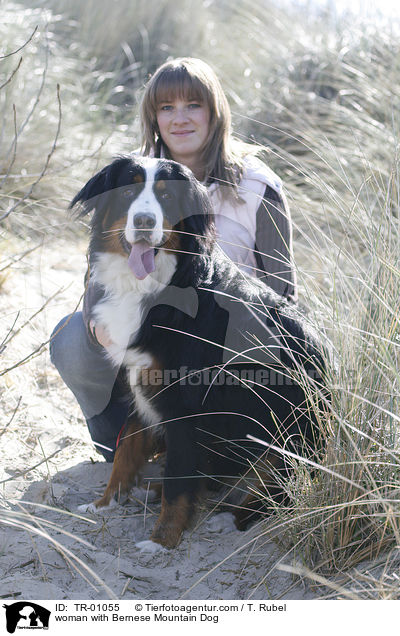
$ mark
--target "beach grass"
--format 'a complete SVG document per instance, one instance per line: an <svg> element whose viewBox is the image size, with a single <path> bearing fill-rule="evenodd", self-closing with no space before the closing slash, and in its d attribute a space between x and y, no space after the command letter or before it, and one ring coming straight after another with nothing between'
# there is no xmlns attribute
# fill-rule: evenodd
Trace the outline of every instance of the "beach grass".
<svg viewBox="0 0 400 636"><path fill-rule="evenodd" d="M400 529L399 435L400 257L399 91L398 87L400 30L388 21L369 21L350 14L311 13L267 2L225 1L198 3L182 0L175 3L122 0L115 2L50 2L2 3L0 10L0 76L0 238L4 255L0 267L0 281L13 274L13 265L37 240L54 241L61 232L73 232L65 214L67 203L88 176L115 154L131 150L140 143L136 108L143 85L152 71L170 56L189 55L203 58L217 70L234 113L234 133L241 139L261 144L267 163L283 177L294 223L294 245L302 305L308 308L309 319L333 346L335 362L329 361L330 414L318 413L327 449L319 470L294 459L295 475L287 484L288 503L260 526L261 537L269 529L284 547L287 568L314 581L333 581L334 594L345 594L349 584L361 598L399 598L398 579L385 579L370 570L354 582L354 566L381 558L385 573L396 560ZM18 323L0 337L7 340Z"/></svg>

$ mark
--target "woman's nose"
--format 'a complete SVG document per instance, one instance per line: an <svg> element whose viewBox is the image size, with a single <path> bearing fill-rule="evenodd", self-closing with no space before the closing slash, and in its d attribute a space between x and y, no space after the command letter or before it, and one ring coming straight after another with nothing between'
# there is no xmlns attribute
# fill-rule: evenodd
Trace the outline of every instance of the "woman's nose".
<svg viewBox="0 0 400 636"><path fill-rule="evenodd" d="M174 113L174 118L175 122L181 123L187 121L188 119L188 115L186 109L182 107L183 108L177 108Z"/></svg>

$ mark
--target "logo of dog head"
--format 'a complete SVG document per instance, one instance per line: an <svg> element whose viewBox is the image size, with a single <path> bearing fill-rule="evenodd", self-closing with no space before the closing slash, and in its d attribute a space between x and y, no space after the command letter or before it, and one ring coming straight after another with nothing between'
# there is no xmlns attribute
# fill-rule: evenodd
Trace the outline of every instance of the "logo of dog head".
<svg viewBox="0 0 400 636"><path fill-rule="evenodd" d="M31 602L16 602L10 605L4 604L3 606L6 611L6 626L8 633L13 634L17 628L30 629L48 629L49 619L51 612L39 605Z"/></svg>

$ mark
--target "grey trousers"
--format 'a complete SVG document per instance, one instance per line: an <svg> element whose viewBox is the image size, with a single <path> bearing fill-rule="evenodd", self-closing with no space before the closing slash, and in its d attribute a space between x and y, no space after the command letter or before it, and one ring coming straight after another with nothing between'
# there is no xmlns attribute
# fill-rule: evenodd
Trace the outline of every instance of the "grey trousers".
<svg viewBox="0 0 400 636"><path fill-rule="evenodd" d="M62 379L75 396L86 420L91 437L97 448L103 455L107 461L113 461L117 437L126 421L131 403L131 398L123 377L107 358L102 347L91 342L80 312L76 312L61 320L54 330L50 343L50 356Z"/></svg>

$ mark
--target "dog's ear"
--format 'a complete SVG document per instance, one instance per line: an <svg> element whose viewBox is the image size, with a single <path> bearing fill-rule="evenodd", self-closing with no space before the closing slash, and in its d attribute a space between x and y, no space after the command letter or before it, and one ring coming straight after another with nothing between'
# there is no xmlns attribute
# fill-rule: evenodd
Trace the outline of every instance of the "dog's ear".
<svg viewBox="0 0 400 636"><path fill-rule="evenodd" d="M100 195L105 195L106 191L107 174L111 166L107 166L91 178L82 189L78 192L69 205L69 209L73 209L79 202L81 205L78 212L79 216L84 216L90 212L98 206Z"/></svg>
<svg viewBox="0 0 400 636"><path fill-rule="evenodd" d="M78 213L79 216L84 216L94 210L100 212L103 207L107 205L108 199L108 192L116 187L116 179L119 171L127 164L132 164L132 158L120 156L110 164L106 166L89 180L83 188L78 192L69 205L69 209L74 208L79 203L81 204Z"/></svg>

